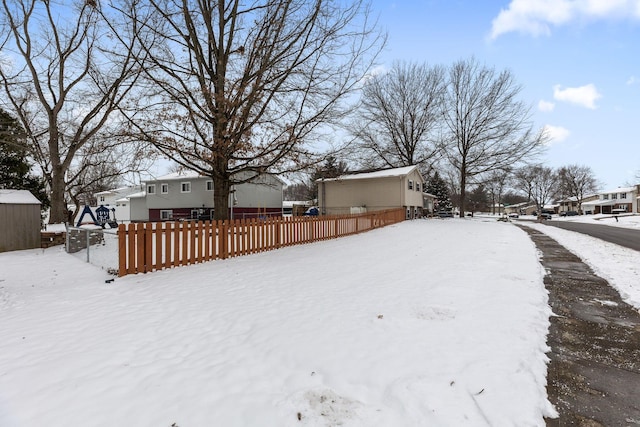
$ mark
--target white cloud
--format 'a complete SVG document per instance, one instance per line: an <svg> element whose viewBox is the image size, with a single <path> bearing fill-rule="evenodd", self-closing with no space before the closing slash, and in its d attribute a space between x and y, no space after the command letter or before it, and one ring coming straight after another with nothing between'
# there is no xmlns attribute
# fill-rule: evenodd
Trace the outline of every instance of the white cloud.
<svg viewBox="0 0 640 427"><path fill-rule="evenodd" d="M363 76L359 83L359 87L364 85L370 80L375 77L385 74L389 71L388 70L384 65L379 65L369 70L369 72Z"/></svg>
<svg viewBox="0 0 640 427"><path fill-rule="evenodd" d="M569 130L561 126L545 125L544 128L544 132L547 136L549 138L547 144L548 146L552 145L556 143L560 143L568 138L570 134Z"/></svg>
<svg viewBox="0 0 640 427"><path fill-rule="evenodd" d="M551 28L569 24L574 21L583 20L618 19L640 19L640 0L512 0L506 9L502 9L492 23L490 38L495 39L501 35L511 32L517 32L537 36L551 34Z"/></svg>
<svg viewBox="0 0 640 427"><path fill-rule="evenodd" d="M594 84L586 84L588 85L572 88L563 88L559 85L554 86L554 99L561 101L567 102L591 109L596 109L595 101L603 96L598 91Z"/></svg>
<svg viewBox="0 0 640 427"><path fill-rule="evenodd" d="M549 112L553 111L555 107L555 103L543 100L540 100L538 104L538 109L543 112Z"/></svg>
<svg viewBox="0 0 640 427"><path fill-rule="evenodd" d="M629 85L633 85L639 83L638 79L634 76L632 76L627 80L626 84Z"/></svg>

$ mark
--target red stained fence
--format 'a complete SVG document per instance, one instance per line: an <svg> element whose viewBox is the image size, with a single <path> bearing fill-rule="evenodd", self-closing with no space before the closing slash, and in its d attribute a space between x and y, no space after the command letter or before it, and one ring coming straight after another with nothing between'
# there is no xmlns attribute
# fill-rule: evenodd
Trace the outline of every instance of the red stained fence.
<svg viewBox="0 0 640 427"><path fill-rule="evenodd" d="M178 266L193 264L216 259L223 259L275 249L286 246L325 240L358 233L400 222L405 219L405 209L395 209L356 215L337 216L269 218L264 220L258 219L246 219L226 221L194 221L121 224L118 228L119 262L119 276L130 274L150 272Z"/></svg>

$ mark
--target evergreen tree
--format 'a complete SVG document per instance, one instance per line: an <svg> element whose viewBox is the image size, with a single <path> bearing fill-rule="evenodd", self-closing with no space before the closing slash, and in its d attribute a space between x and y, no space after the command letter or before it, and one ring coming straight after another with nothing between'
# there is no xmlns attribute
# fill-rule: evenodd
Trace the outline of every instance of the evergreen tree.
<svg viewBox="0 0 640 427"><path fill-rule="evenodd" d="M18 121L2 109L0 109L0 189L6 189L29 190L42 204L43 210L49 206L49 200L43 179L31 174L31 167L28 161L27 152L25 146L25 133Z"/></svg>
<svg viewBox="0 0 640 427"><path fill-rule="evenodd" d="M434 205L434 208L436 211L441 210L446 210L448 211L452 209L452 204L450 199L449 190L446 182L442 179L437 171L435 171L434 175L430 178L427 184L426 192L435 196L436 197Z"/></svg>

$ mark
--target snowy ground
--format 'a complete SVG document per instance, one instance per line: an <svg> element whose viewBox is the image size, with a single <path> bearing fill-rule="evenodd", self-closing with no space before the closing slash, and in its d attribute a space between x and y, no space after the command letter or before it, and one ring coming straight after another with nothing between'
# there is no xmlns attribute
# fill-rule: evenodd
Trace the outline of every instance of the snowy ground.
<svg viewBox="0 0 640 427"><path fill-rule="evenodd" d="M526 233L511 224L488 219L464 219L411 221L351 237L144 275L127 276L108 284L106 272L56 248L0 254L0 425L4 427L107 426L192 427L203 426L375 426L544 425L543 416L555 413L546 398L546 336L550 312L537 252Z"/></svg>

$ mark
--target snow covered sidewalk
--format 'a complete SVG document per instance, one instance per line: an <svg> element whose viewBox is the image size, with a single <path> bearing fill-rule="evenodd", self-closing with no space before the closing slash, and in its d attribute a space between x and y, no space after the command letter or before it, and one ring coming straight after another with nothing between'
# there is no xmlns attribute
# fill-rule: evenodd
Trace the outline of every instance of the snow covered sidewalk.
<svg viewBox="0 0 640 427"><path fill-rule="evenodd" d="M57 248L0 254L0 425L13 427L60 426L211 426L375 426L544 425L543 416L555 413L546 398L546 336L550 311L536 250L526 233L511 224L487 220L423 220L407 222L355 236L150 274L130 276L105 284L106 274Z"/></svg>

